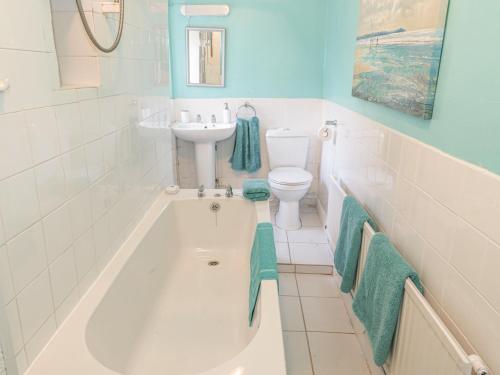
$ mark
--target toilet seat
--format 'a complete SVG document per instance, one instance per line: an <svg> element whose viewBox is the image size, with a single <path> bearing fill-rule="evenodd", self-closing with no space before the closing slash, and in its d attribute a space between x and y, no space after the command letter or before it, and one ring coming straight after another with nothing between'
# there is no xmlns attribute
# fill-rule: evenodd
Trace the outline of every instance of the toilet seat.
<svg viewBox="0 0 500 375"><path fill-rule="evenodd" d="M301 168L295 167L281 167L273 169L269 174L268 179L270 184L279 186L292 188L294 187L301 188L309 185L312 181L313 177L311 173Z"/></svg>

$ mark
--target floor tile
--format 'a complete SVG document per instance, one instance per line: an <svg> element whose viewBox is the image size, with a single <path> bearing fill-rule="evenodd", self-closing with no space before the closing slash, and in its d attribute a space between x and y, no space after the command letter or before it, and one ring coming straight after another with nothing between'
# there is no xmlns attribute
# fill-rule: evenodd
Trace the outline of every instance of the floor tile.
<svg viewBox="0 0 500 375"><path fill-rule="evenodd" d="M305 228L310 227L322 227L322 223L320 218L318 214L315 212L304 212L306 213L301 213L300 217L302 222L302 226Z"/></svg>
<svg viewBox="0 0 500 375"><path fill-rule="evenodd" d="M314 274L329 275L329 276L333 275L333 266L321 265L296 265L295 267L295 271L296 273L305 274Z"/></svg>
<svg viewBox="0 0 500 375"><path fill-rule="evenodd" d="M304 332L283 332L283 336L285 349L287 375L313 375L309 350L306 333Z"/></svg>
<svg viewBox="0 0 500 375"><path fill-rule="evenodd" d="M279 242L275 243L275 245L276 249L277 261L279 264L289 264L291 263L288 243L284 242Z"/></svg>
<svg viewBox="0 0 500 375"><path fill-rule="evenodd" d="M292 264L317 265L333 265L333 256L330 250L329 245L325 244L318 244L296 243L289 243L291 259Z"/></svg>
<svg viewBox="0 0 500 375"><path fill-rule="evenodd" d="M274 235L275 241L276 243L283 242L288 242L286 231L275 226L274 227Z"/></svg>
<svg viewBox="0 0 500 375"><path fill-rule="evenodd" d="M282 329L285 331L305 331L305 329L299 297L281 296L280 299L280 306L282 325Z"/></svg>
<svg viewBox="0 0 500 375"><path fill-rule="evenodd" d="M366 375L370 374L360 346L354 334L319 333L311 332L308 335L314 370L315 375L349 374Z"/></svg>
<svg viewBox="0 0 500 375"><path fill-rule="evenodd" d="M293 273L284 273L279 275L279 295L284 296L298 296L297 281L296 283L295 274Z"/></svg>
<svg viewBox="0 0 500 375"><path fill-rule="evenodd" d="M300 296L309 297L340 297L340 292L334 280L333 276L323 275L297 274L296 277Z"/></svg>
<svg viewBox="0 0 500 375"><path fill-rule="evenodd" d="M289 243L307 243L324 244L328 243L327 237L325 231L321 228L305 228L295 231L287 231L288 239Z"/></svg>
<svg viewBox="0 0 500 375"><path fill-rule="evenodd" d="M308 331L347 333L353 333L354 331L343 303L341 299L337 298L327 298L305 297L301 297L302 306L304 314L304 318L307 330Z"/></svg>

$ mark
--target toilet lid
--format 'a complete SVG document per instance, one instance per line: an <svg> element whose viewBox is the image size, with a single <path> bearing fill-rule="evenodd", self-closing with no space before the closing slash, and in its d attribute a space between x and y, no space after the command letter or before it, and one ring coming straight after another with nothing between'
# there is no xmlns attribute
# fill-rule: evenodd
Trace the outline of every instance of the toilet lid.
<svg viewBox="0 0 500 375"><path fill-rule="evenodd" d="M276 168L271 171L268 176L270 182L283 185L291 185L289 186L298 185L303 185L311 182L313 178L312 174L305 170L301 168L295 167L279 167L281 168Z"/></svg>

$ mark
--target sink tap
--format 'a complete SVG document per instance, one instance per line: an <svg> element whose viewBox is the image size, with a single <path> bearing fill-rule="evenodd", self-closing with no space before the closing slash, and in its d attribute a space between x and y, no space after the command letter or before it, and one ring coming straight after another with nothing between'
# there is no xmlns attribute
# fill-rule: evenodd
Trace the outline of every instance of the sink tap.
<svg viewBox="0 0 500 375"><path fill-rule="evenodd" d="M212 113L211 119L211 123L214 124L218 121L216 121L216 116L213 114Z"/></svg>
<svg viewBox="0 0 500 375"><path fill-rule="evenodd" d="M198 114L196 118L196 122L201 123L202 122L202 118L200 114Z"/></svg>
<svg viewBox="0 0 500 375"><path fill-rule="evenodd" d="M232 185L227 185L226 187L226 191L225 196L228 198L230 198L234 196L232 187L230 186Z"/></svg>
<svg viewBox="0 0 500 375"><path fill-rule="evenodd" d="M200 185L199 189L198 190L198 197L201 198L205 196L205 189L204 185Z"/></svg>

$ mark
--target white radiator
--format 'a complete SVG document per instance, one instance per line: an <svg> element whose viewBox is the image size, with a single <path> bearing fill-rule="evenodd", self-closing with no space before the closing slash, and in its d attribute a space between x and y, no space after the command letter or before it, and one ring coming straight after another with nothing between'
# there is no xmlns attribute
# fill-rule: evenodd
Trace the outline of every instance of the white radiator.
<svg viewBox="0 0 500 375"><path fill-rule="evenodd" d="M429 304L410 280L405 282L405 292L401 311L391 355L388 361L384 366L387 375L470 375L472 371L472 365L466 353ZM367 257L369 244L375 232L369 224L365 223L361 250L356 278L356 287L358 286Z"/></svg>

